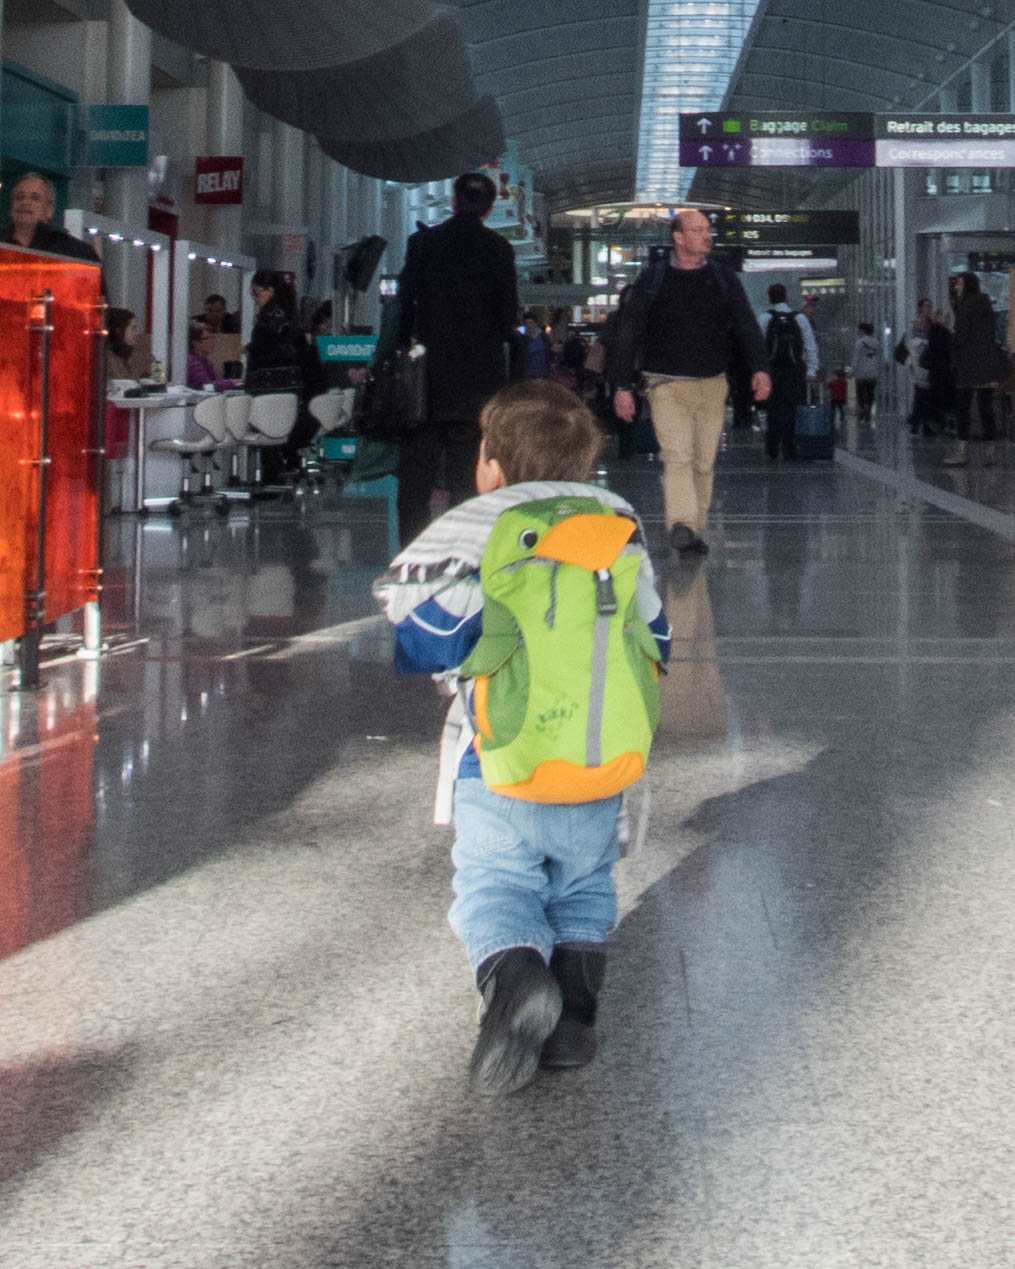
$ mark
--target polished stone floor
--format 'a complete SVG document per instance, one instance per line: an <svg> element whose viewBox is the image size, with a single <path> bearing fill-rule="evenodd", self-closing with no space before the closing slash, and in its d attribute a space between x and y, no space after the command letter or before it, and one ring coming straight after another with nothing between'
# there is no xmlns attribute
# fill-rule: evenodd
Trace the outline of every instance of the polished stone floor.
<svg viewBox="0 0 1015 1269"><path fill-rule="evenodd" d="M676 639L659 734L638 810L648 816L644 844L617 868L622 907L602 1003L600 1057L583 1072L547 1077L503 1102L471 1099L463 1081L475 1027L475 995L445 915L450 896L449 836L429 823L441 704L427 680L396 679L368 586L390 553L389 505L329 488L300 507L270 502L218 518L109 522L104 632L110 646L98 664L77 660L71 635L50 639L39 692L0 691L0 1261L4 1269L299 1269L446 1266L450 1269L988 1269L1015 1264L1015 553L1012 538L846 464L768 464L750 433L723 448L706 561L675 563L665 553L656 470L643 458L610 467L609 480L643 509Z"/></svg>

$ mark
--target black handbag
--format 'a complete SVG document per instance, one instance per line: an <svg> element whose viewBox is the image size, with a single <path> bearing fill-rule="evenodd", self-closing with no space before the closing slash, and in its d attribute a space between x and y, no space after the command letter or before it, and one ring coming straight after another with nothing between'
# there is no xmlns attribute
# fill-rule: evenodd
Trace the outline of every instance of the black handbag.
<svg viewBox="0 0 1015 1269"><path fill-rule="evenodd" d="M259 394L289 392L301 393L303 386L303 378L300 366L296 364L289 365L262 367L249 371L244 384L245 391L251 394Z"/></svg>
<svg viewBox="0 0 1015 1269"><path fill-rule="evenodd" d="M425 353L412 357L407 349L398 349L377 365L370 368L359 391L354 413L354 426L360 436L390 443L401 441L409 433L427 421L429 416Z"/></svg>

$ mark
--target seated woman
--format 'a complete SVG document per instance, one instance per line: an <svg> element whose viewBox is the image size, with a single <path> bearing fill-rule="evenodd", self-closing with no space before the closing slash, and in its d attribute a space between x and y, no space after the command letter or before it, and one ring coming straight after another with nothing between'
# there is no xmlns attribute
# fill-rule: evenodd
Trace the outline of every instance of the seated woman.
<svg viewBox="0 0 1015 1269"><path fill-rule="evenodd" d="M219 377L208 355L214 344L214 332L205 323L191 322L188 337L187 387L200 390L210 385L217 392L228 390L242 386L240 380Z"/></svg>
<svg viewBox="0 0 1015 1269"><path fill-rule="evenodd" d="M140 371L131 364L137 332L134 313L126 308L110 307L106 312L107 347L109 355L107 364L108 378L137 380Z"/></svg>
<svg viewBox="0 0 1015 1269"><path fill-rule="evenodd" d="M132 386L137 384L142 368L132 363L138 331L134 313L130 310L118 307L108 307L106 313L107 349L108 355L106 360L107 390L103 449L106 461L104 468L106 484L102 494L104 508L123 505L123 472L118 470L120 488L118 494L114 495L114 474L113 463L127 458L131 429L131 415L128 409L119 408L109 396L116 380L120 381L115 396L119 396L126 380Z"/></svg>

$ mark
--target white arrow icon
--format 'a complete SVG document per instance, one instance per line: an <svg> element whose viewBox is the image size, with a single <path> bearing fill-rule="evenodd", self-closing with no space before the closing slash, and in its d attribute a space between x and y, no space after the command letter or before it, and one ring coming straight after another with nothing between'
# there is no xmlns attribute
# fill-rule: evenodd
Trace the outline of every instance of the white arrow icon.
<svg viewBox="0 0 1015 1269"><path fill-rule="evenodd" d="M701 131L702 135L706 133L713 122L705 118L698 119L697 125Z"/></svg>
<svg viewBox="0 0 1015 1269"><path fill-rule="evenodd" d="M707 145L699 146L699 153L703 160L707 162L713 148Z"/></svg>
<svg viewBox="0 0 1015 1269"><path fill-rule="evenodd" d="M740 148L740 143L731 144L727 143L722 146L726 153L728 162L733 162L737 152Z"/></svg>

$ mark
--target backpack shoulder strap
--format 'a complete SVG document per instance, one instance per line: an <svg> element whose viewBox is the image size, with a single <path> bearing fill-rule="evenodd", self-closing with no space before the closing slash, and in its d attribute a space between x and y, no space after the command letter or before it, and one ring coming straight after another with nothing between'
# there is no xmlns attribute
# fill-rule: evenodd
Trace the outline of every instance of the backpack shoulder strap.
<svg viewBox="0 0 1015 1269"><path fill-rule="evenodd" d="M730 284L729 273L726 267L710 257L707 261L707 266L718 285L723 303L728 304L730 297Z"/></svg>
<svg viewBox="0 0 1015 1269"><path fill-rule="evenodd" d="M661 257L653 261L648 271L647 283L648 297L647 302L650 306L657 297L662 287L669 261L666 257Z"/></svg>

